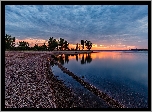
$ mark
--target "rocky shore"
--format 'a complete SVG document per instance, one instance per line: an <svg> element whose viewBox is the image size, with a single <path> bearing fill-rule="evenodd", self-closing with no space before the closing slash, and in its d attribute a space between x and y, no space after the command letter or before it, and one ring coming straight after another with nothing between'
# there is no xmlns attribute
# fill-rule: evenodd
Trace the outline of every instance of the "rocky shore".
<svg viewBox="0 0 152 112"><path fill-rule="evenodd" d="M52 73L49 63L49 59L51 54L53 53L49 52L26 52L12 51L9 51L5 52L5 108L66 108L83 107L83 105L81 101L81 99L78 99L71 90L72 89L66 87L62 81L57 79Z"/></svg>

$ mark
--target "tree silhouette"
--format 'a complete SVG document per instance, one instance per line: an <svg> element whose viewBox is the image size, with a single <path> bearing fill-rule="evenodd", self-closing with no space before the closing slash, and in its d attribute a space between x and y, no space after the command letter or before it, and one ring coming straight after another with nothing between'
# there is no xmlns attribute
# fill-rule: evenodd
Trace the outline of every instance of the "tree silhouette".
<svg viewBox="0 0 152 112"><path fill-rule="evenodd" d="M19 50L29 50L29 43L24 41L19 41L19 47L18 45Z"/></svg>
<svg viewBox="0 0 152 112"><path fill-rule="evenodd" d="M53 50L58 47L58 43L55 38L54 40L53 37L50 37L49 41L48 42L48 50L54 51Z"/></svg>
<svg viewBox="0 0 152 112"><path fill-rule="evenodd" d="M64 50L70 50L68 47L69 43L66 41L64 41L63 46Z"/></svg>
<svg viewBox="0 0 152 112"><path fill-rule="evenodd" d="M53 49L54 51L53 44L53 37L50 37L48 43L48 49L52 51Z"/></svg>
<svg viewBox="0 0 152 112"><path fill-rule="evenodd" d="M62 50L63 50L64 43L64 39L60 38L59 43L59 49Z"/></svg>
<svg viewBox="0 0 152 112"><path fill-rule="evenodd" d="M33 46L34 50L39 51L39 48L38 44L35 44L34 48Z"/></svg>
<svg viewBox="0 0 152 112"><path fill-rule="evenodd" d="M74 51L76 49L72 48L71 47L71 51Z"/></svg>
<svg viewBox="0 0 152 112"><path fill-rule="evenodd" d="M82 50L84 49L84 44L85 44L84 40L81 40Z"/></svg>
<svg viewBox="0 0 152 112"><path fill-rule="evenodd" d="M5 50L34 50L41 51L39 50L45 51L47 50L52 51L56 49L56 50L60 49L58 50L70 50L68 46L69 46L69 43L65 40L62 38L61 37L58 41L52 37L49 38L48 44L46 47L45 42L42 46L38 46L38 44L34 44L36 45L33 47L29 47L29 43L24 41L20 41L19 44L19 46L17 47L15 47L15 37L11 38L11 35L7 35L6 33L5 38ZM86 40L87 41L81 40L81 44L77 44L79 43L76 44L76 49L72 48L70 49L73 50L80 50L81 45L82 45L82 51L84 48L84 44L88 50L90 50L92 46L92 43L91 42Z"/></svg>
<svg viewBox="0 0 152 112"><path fill-rule="evenodd" d="M86 47L89 51L91 49L92 45L91 41L87 41L86 39L85 44Z"/></svg>
<svg viewBox="0 0 152 112"><path fill-rule="evenodd" d="M11 35L7 35L6 33L5 38L5 50L13 50L15 47L15 37L11 38Z"/></svg>
<svg viewBox="0 0 152 112"><path fill-rule="evenodd" d="M78 50L78 42L76 45L76 50Z"/></svg>
<svg viewBox="0 0 152 112"><path fill-rule="evenodd" d="M80 50L81 45L80 43L78 49Z"/></svg>
<svg viewBox="0 0 152 112"><path fill-rule="evenodd" d="M47 45L46 47L45 43L41 46L40 46L42 51L46 51L47 49Z"/></svg>

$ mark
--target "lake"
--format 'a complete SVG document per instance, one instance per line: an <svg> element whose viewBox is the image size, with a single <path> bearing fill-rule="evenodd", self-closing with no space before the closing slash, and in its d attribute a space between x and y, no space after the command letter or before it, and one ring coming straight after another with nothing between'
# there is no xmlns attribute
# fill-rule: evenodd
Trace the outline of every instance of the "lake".
<svg viewBox="0 0 152 112"><path fill-rule="evenodd" d="M91 84L95 86L99 89L105 93L106 93L111 97L118 101L122 104L129 108L148 108L148 52L146 51L114 51L112 52L102 52L86 54L68 55L60 55L57 57L59 62L65 67L67 68L76 75L80 77ZM72 78L66 74L61 71L57 66L52 66L54 67L51 67L53 72L55 76L58 76L58 79L63 80L66 85L71 88L72 88L76 95L80 96L83 101L86 102L86 107L99 108L111 108L101 99L100 99L85 88L82 86Z"/></svg>

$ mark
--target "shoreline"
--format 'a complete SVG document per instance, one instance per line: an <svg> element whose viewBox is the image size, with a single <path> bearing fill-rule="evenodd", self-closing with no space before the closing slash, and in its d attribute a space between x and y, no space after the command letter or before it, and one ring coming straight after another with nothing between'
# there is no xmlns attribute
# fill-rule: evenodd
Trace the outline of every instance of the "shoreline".
<svg viewBox="0 0 152 112"><path fill-rule="evenodd" d="M83 51L53 51L51 52L55 55L66 54L79 54L92 53L94 51L89 50L91 51L85 50L81 50Z"/></svg>
<svg viewBox="0 0 152 112"><path fill-rule="evenodd" d="M79 51L5 51L5 55L7 53L12 53L17 52L15 53L25 54L23 53L28 54L26 53L31 54L47 54L56 55L69 54L73 54L71 55L76 54L81 54L92 53L107 52L121 52L119 51L126 53L124 52L128 53L132 53L133 52L134 53L147 52L149 51L140 51L126 50L89 50L91 51L87 50L79 50L81 51L77 50Z"/></svg>
<svg viewBox="0 0 152 112"><path fill-rule="evenodd" d="M90 50L91 51L85 50L81 51L5 51L5 55L7 53L14 53L14 52L18 53L22 53L23 55L23 53L28 54L26 53L33 54L49 54L54 55L67 54L81 54L90 53L94 53L94 52Z"/></svg>

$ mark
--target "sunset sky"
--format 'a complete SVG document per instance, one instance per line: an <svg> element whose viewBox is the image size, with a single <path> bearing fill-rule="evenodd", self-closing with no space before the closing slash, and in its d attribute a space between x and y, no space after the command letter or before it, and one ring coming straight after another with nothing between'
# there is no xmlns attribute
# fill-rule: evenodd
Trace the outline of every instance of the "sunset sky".
<svg viewBox="0 0 152 112"><path fill-rule="evenodd" d="M80 43L82 39L85 40L90 40L93 44L92 49L119 49L142 48L148 48L148 5L32 5L34 6L26 5L5 5L5 33L11 35L12 37L16 37L16 42L24 40L29 42L32 47L36 43L43 43L48 41L49 37L53 37L57 39L62 38L66 39L70 44L70 48L72 47L74 48L76 43Z"/></svg>

